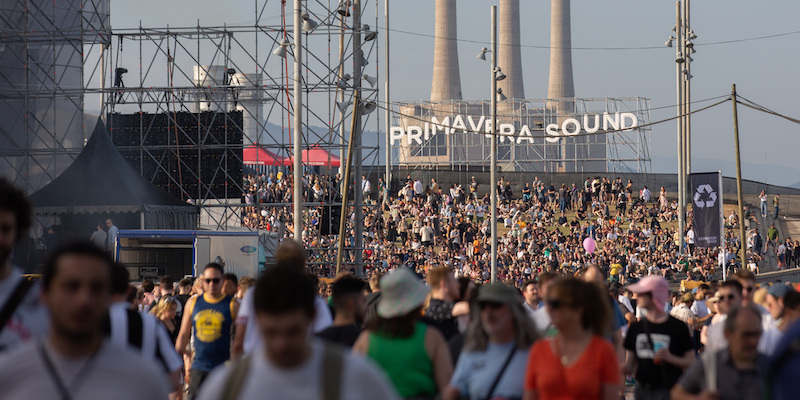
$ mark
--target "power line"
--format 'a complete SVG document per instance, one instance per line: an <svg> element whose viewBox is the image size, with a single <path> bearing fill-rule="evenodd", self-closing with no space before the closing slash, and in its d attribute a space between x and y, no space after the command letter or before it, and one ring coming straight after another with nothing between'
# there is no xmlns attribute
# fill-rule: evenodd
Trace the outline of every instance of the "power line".
<svg viewBox="0 0 800 400"><path fill-rule="evenodd" d="M788 32L747 38L736 39L694 44L698 47L704 47L744 42L762 40L780 37L800 34L800 30ZM630 47L571 47L571 50L598 51L615 51L638 50L648 50L663 49L665 46L632 46ZM408 31L394 28L390 28L389 31L415 36L431 38L442 38L459 42L486 45L491 43L486 41L455 38L447 38L430 34ZM523 45L513 45L515 47L547 50L559 47L540 45ZM380 26L375 29L386 31L385 27ZM512 46L512 45L502 44L499 45Z"/></svg>
<svg viewBox="0 0 800 400"><path fill-rule="evenodd" d="M696 100L689 102L689 104L693 104L702 103L706 102L723 98L728 98L731 96L729 95L720 95L722 96L717 96L700 100ZM650 107L649 111L665 109L673 109L677 107L679 105L671 105L655 107Z"/></svg>
<svg viewBox="0 0 800 400"><path fill-rule="evenodd" d="M784 115L772 110L768 108L743 97L737 96L741 99L746 101L746 103L741 101L737 101L737 103L749 108L759 111L782 118L800 125L800 119L795 118Z"/></svg>

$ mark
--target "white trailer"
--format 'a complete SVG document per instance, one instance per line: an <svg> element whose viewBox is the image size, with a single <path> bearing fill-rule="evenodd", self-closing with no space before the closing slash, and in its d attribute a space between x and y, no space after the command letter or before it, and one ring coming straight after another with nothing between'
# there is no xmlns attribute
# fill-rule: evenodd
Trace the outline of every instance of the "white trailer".
<svg viewBox="0 0 800 400"><path fill-rule="evenodd" d="M122 230L118 233L114 259L129 268L131 279L138 280L168 275L177 280L185 276L200 276L205 265L219 258L224 265L225 272L235 273L239 278L246 276L256 277L265 266L267 255L264 248L259 242L258 232L216 231L144 230Z"/></svg>

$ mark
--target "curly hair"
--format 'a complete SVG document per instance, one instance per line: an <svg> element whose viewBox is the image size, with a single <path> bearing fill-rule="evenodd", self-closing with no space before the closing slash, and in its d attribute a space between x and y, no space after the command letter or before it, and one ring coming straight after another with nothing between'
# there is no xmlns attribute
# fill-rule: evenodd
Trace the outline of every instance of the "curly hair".
<svg viewBox="0 0 800 400"><path fill-rule="evenodd" d="M19 242L25 237L32 223L32 212L33 208L31 204L28 200L24 192L13 185L14 184L5 178L0 178L0 210L10 212L15 215L16 225L16 241Z"/></svg>

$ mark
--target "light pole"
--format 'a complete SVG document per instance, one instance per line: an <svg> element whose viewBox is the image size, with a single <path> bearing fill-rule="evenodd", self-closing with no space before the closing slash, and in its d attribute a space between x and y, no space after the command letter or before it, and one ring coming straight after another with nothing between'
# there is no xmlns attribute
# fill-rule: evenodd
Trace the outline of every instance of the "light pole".
<svg viewBox="0 0 800 400"><path fill-rule="evenodd" d="M355 140L355 149L352 160L354 167L355 178L353 187L354 193L354 234L355 272L357 277L363 277L363 216L363 189L361 185L362 169L362 128L359 115L358 123L354 125L355 132L352 133L351 140ZM362 77L363 59L361 27L361 0L353 0L353 25L358 28L353 30L353 41L354 57L353 74L354 84L358 87L356 96L360 103ZM360 114L362 113L361 105L352 112ZM348 159L348 163L352 162Z"/></svg>
<svg viewBox="0 0 800 400"><path fill-rule="evenodd" d="M497 253L498 251L497 224L497 144L498 140L496 135L497 117L497 99L500 94L497 86L497 82L506 78L497 65L497 6L491 6L491 49L483 48L476 58L485 60L485 53L491 53L491 73L490 77L491 85L491 96L490 100L491 108L491 121L487 123L491 127L489 131L491 143L490 152L490 206L491 252L491 283L496 282L497 276Z"/></svg>
<svg viewBox="0 0 800 400"><path fill-rule="evenodd" d="M672 30L675 32L675 37L670 36L665 44L668 48L673 46L673 40L675 43L676 53L675 57L676 65L677 111L677 144L678 166L678 188L677 192L678 202L678 233L679 253L683 254L685 242L684 232L686 223L685 218L686 181L687 161L685 126L685 109L684 84L685 80L683 64L686 62L684 41L682 40L681 5L681 1L676 1L676 23Z"/></svg>
<svg viewBox="0 0 800 400"><path fill-rule="evenodd" d="M294 111L293 151L294 153L293 168L293 218L294 234L293 239L302 245L302 196L303 192L302 173L302 109L303 105L302 96L302 0L294 0L294 25L293 29L294 41Z"/></svg>
<svg viewBox="0 0 800 400"><path fill-rule="evenodd" d="M385 50L385 75L384 73L385 85L384 99L385 107L385 146L386 150L385 161L385 176L384 181L385 185L384 202L387 205L390 191L391 169L391 142L390 138L391 118L390 87L390 65L389 36L390 32L389 27L389 0L384 0L384 11L385 27L384 32Z"/></svg>
<svg viewBox="0 0 800 400"><path fill-rule="evenodd" d="M490 187L491 193L490 198L491 214L491 283L495 283L497 279L497 255L498 251L497 224L497 145L498 141L496 136L497 128L497 81L496 77L497 61L497 6L491 6L491 113L491 144Z"/></svg>
<svg viewBox="0 0 800 400"><path fill-rule="evenodd" d="M677 109L678 117L677 121L678 157L678 218L679 252L683 252L685 243L684 232L686 228L686 206L688 183L688 179L691 172L691 108L690 81L692 77L690 73L691 54L695 53L693 40L697 38L689 25L690 5L688 0L683 0L683 8L680 0L676 2L676 23L673 29L675 37L670 36L665 45L671 48L674 40L676 51L676 81L678 105Z"/></svg>

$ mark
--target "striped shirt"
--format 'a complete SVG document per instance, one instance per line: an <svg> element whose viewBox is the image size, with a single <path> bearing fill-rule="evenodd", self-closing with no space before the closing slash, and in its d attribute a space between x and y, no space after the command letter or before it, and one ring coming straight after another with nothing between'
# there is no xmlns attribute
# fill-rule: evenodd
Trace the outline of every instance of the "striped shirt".
<svg viewBox="0 0 800 400"><path fill-rule="evenodd" d="M166 329L155 317L130 309L127 302L116 302L109 307L109 318L104 327L104 331L108 336L110 342L127 348L141 354L146 361L156 363L162 366L166 372L172 372L180 369L183 363L181 358L177 353Z"/></svg>

